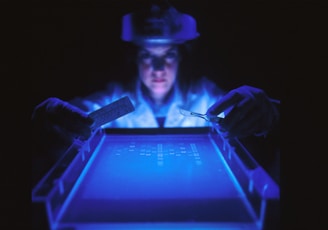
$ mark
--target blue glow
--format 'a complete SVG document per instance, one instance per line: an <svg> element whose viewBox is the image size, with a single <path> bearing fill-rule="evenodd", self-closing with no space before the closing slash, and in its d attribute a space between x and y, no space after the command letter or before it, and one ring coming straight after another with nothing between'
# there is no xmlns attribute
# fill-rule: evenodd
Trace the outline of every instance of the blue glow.
<svg viewBox="0 0 328 230"><path fill-rule="evenodd" d="M173 40L172 39L158 38L151 38L147 39L144 39L140 42L142 42L146 44L169 44L173 42Z"/></svg>
<svg viewBox="0 0 328 230"><path fill-rule="evenodd" d="M142 136L133 136L129 137L128 141L119 136L113 136L104 143L104 147L95 161L86 179L88 182L84 188L83 197L88 199L135 198L144 198L148 199L161 198L200 198L237 197L238 193L230 179L223 163L217 156L213 147L209 141L203 137L185 136L180 138L172 134L165 139L153 137L149 138ZM205 157L204 153L209 153Z"/></svg>
<svg viewBox="0 0 328 230"><path fill-rule="evenodd" d="M232 230L259 230L255 225L249 224L250 225L245 224L241 226L239 226L233 223L214 223L208 222L210 223L113 223L109 224L105 223L90 224L86 224L78 226L77 230L106 230L110 229L123 230L152 230L156 229L165 230L174 230L178 229L193 230Z"/></svg>
<svg viewBox="0 0 328 230"><path fill-rule="evenodd" d="M90 222L137 222L191 222L231 222L245 225L254 223L254 217L245 203L245 197L233 178L224 160L218 156L220 150L215 147L207 135L183 135L111 135L106 138L84 177L79 179L78 187L66 211L62 217L62 223L83 221Z"/></svg>
<svg viewBox="0 0 328 230"><path fill-rule="evenodd" d="M193 133L184 135L174 134L112 134L103 136L101 140L74 186L65 203L60 209L60 215L54 219L50 218L52 229L72 228L79 229L199 229L236 229L260 230L266 215L266 200L261 199L262 208L257 215L235 176L234 171L242 170L242 175L248 175L248 169L240 168L236 164L232 165L228 164L224 155L226 150L219 148L212 136L206 133L197 134ZM260 197L275 199L279 190L275 190L266 177L266 172L260 168L249 175L253 184L251 194L255 195L258 190ZM75 177L75 167L70 167L71 175L63 179L63 190ZM60 196L54 196L50 203L55 204ZM58 211L54 210L48 210L49 214ZM62 187L57 184L57 189Z"/></svg>

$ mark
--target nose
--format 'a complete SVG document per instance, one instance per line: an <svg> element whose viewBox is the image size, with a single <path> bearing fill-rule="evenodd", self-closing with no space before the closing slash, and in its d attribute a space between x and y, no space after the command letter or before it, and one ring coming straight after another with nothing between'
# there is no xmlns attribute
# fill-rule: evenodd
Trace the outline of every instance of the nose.
<svg viewBox="0 0 328 230"><path fill-rule="evenodd" d="M164 66L165 62L164 58L157 57L153 57L152 60L152 66L155 71L160 71L164 70Z"/></svg>

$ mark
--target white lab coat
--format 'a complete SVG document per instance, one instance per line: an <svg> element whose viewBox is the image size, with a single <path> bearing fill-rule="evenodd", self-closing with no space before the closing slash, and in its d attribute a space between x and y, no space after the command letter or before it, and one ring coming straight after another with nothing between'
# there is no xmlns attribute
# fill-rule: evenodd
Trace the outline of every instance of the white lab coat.
<svg viewBox="0 0 328 230"><path fill-rule="evenodd" d="M106 90L93 94L84 98L76 98L69 102L88 112L91 112L119 99L124 96L128 96L136 110L104 125L105 128L111 127L116 128L155 128L159 127L152 109L148 103L145 100L141 92L141 83L138 79L133 91L125 91L123 85L116 83L110 83L106 89ZM221 98L224 92L205 77L204 77L189 88L186 95L182 95L177 84L175 87L172 100L168 110L164 125L164 127L203 127L210 126L210 123L201 118L184 116L180 113L179 108L183 108L192 111L200 113L205 113L210 106Z"/></svg>

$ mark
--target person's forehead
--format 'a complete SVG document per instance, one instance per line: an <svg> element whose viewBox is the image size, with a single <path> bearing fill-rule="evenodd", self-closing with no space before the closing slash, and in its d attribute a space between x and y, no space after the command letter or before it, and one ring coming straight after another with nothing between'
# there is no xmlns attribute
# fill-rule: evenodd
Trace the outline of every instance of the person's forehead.
<svg viewBox="0 0 328 230"><path fill-rule="evenodd" d="M145 45L141 47L140 46L140 50L148 51L149 53L159 55L167 53L169 51L178 49L176 45Z"/></svg>

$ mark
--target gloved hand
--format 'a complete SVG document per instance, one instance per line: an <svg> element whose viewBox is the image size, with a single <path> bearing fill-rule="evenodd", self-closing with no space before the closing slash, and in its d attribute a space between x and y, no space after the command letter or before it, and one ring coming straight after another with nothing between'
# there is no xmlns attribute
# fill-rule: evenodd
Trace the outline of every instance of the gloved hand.
<svg viewBox="0 0 328 230"><path fill-rule="evenodd" d="M279 114L279 106L280 102L272 99L267 96L265 92L261 89L245 85L229 91L222 99L217 102L208 109L207 114L211 116L220 114L221 112L229 110L223 119L219 123L219 130L227 137L234 137L241 138L253 135L259 136L267 134L275 125L278 125L280 115Z"/></svg>
<svg viewBox="0 0 328 230"><path fill-rule="evenodd" d="M90 128L94 121L86 115L87 114L78 108L68 103L57 98L49 98L44 101L35 107L32 116L32 123L35 134L38 142L42 147L42 148L52 152L59 151L63 151L69 147L73 142L77 138L81 140L86 140L91 134L91 128Z"/></svg>

